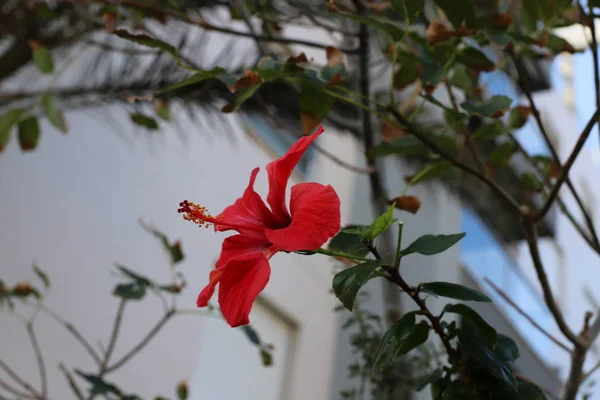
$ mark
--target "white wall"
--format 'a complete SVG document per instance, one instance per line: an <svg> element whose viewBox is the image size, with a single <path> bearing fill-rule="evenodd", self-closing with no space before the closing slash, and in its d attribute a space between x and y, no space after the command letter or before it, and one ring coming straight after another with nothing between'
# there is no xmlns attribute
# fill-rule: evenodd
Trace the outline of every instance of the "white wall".
<svg viewBox="0 0 600 400"><path fill-rule="evenodd" d="M119 110L107 109L122 121L117 133L86 111L69 114L70 132L66 137L44 124L39 150L23 155L14 140L0 158L0 274L7 284L32 277L30 266L35 259L51 276L53 286L46 303L78 327L94 345L100 341L106 344L118 300L109 294L117 281L111 272L116 261L160 281L169 281L168 261L159 244L138 226L138 217L152 222L172 239L181 238L186 259L179 268L190 282L178 303L180 307L194 309L197 292L205 285L225 235L197 227L177 215L178 203L184 199L197 201L216 214L239 197L246 186L251 168L265 165L271 158L238 128L228 134L206 124L191 123L180 115L181 133L170 127L160 132L131 132L131 127ZM192 380L191 389L207 390L192 398L229 399L235 393L253 393L260 399L292 399L323 398L330 392L333 353L336 327L332 311L336 301L330 293L331 265L325 257L278 254L271 260L272 278L261 299L267 306L255 309L252 319L265 341L276 343L274 371L263 372L256 349L252 348L242 333L233 331L221 320L192 316L176 317L135 360L106 379L123 385L123 389L146 397L159 394L170 395L179 380ZM48 369L51 400L72 398L56 366L58 361L94 373L94 363L63 329L41 314L37 326ZM0 357L33 383L39 382L30 346L17 320L2 312L0 324L0 348ZM126 307L126 319L115 352L116 359L137 342L160 319L160 302L149 299ZM352 184L349 172L318 156L310 179L334 185L342 200L342 217L345 223ZM330 130L318 140L348 161L359 156L343 137ZM263 167L256 185L259 193L267 194L266 176ZM236 380L237 375L257 378ZM237 117L227 117L236 125Z"/></svg>

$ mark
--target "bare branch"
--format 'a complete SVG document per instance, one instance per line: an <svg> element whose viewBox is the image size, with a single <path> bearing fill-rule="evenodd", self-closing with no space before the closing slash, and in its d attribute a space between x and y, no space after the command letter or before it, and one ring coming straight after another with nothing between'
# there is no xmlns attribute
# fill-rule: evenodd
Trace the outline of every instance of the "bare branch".
<svg viewBox="0 0 600 400"><path fill-rule="evenodd" d="M568 347L552 335L546 330L542 327L529 315L520 307L501 289L489 279L484 277L485 282L489 285L509 304L518 312L525 318L537 329L543 334L557 345L569 353L572 351Z"/></svg>
<svg viewBox="0 0 600 400"><path fill-rule="evenodd" d="M597 122L600 115L600 109L597 109L582 132L574 148L562 169L559 176L546 201L533 220L537 221L541 220L549 210L557 196L563 183L567 181L569 173L579 154Z"/></svg>
<svg viewBox="0 0 600 400"><path fill-rule="evenodd" d="M81 391L77 385L73 377L64 364L62 362L60 363L59 364L59 368L64 375L68 382L71 389L78 400L84 400L84 397Z"/></svg>
<svg viewBox="0 0 600 400"><path fill-rule="evenodd" d="M0 381L0 388L1 388L10 393L14 395L18 396L19 399L40 399L42 398L38 395L34 395L22 392L14 388L9 384L3 380L1 378Z"/></svg>
<svg viewBox="0 0 600 400"><path fill-rule="evenodd" d="M123 316L125 307L127 302L126 298L121 300L119 304L114 323L113 324L113 328L107 349L106 350L100 369L100 375L103 374L107 366L115 346L117 338L119 334Z"/></svg>
<svg viewBox="0 0 600 400"><path fill-rule="evenodd" d="M40 395L36 389L34 389L32 385L27 382L22 378L3 361L0 358L0 369L3 369L11 378L25 389L37 397L40 397Z"/></svg>
<svg viewBox="0 0 600 400"><path fill-rule="evenodd" d="M582 339L575 334L568 326L561 311L560 310L552 292L548 278L545 271L539 250L537 233L535 223L530 215L524 217L523 224L527 241L531 256L544 296L545 302L555 319L558 326L561 331L571 342L577 346L585 344Z"/></svg>
<svg viewBox="0 0 600 400"><path fill-rule="evenodd" d="M26 329L33 348L38 366L40 378L41 386L41 395L42 399L47 399L47 381L46 368L41 349L35 332L33 327L33 323L29 322L27 325Z"/></svg>

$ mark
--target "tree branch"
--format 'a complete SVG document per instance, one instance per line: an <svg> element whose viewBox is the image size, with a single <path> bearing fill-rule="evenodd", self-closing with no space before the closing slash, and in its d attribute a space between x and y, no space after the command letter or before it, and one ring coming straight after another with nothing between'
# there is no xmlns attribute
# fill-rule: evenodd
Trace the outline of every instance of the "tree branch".
<svg viewBox="0 0 600 400"><path fill-rule="evenodd" d="M489 285L510 305L533 325L537 329L549 339L557 345L569 353L571 353L571 349L570 349L564 344L539 325L537 322L520 307L501 289L489 279L484 277L485 282Z"/></svg>
<svg viewBox="0 0 600 400"><path fill-rule="evenodd" d="M127 300L125 299L121 299L118 308L113 326L113 328L107 349L104 356L100 369L100 376L102 376L105 371L113 351L118 337L125 308Z"/></svg>
<svg viewBox="0 0 600 400"><path fill-rule="evenodd" d="M29 322L27 325L26 329L33 348L38 366L40 378L41 386L41 398L45 400L47 397L47 381L46 368L42 353L37 337L33 328L33 323Z"/></svg>
<svg viewBox="0 0 600 400"><path fill-rule="evenodd" d="M61 363L63 362L59 363L59 368L64 375L70 387L77 399L78 400L84 400L84 397L81 391L77 385L73 377L63 363Z"/></svg>
<svg viewBox="0 0 600 400"><path fill-rule="evenodd" d="M566 162L562 168L559 176L546 201L534 218L535 222L541 220L549 210L557 196L563 183L569 180L568 175L579 154L597 122L600 115L600 109L597 109L581 134L574 148Z"/></svg>
<svg viewBox="0 0 600 400"><path fill-rule="evenodd" d="M41 397L37 390L34 389L32 385L27 382L8 366L5 362L0 359L0 368L4 370L11 378L25 389L31 393L36 397Z"/></svg>
<svg viewBox="0 0 600 400"><path fill-rule="evenodd" d="M585 344L582 339L575 334L568 326L560 309L554 298L550 284L544 268L542 260L539 251L537 233L534 220L531 217L531 215L524 216L523 225L527 242L531 256L544 296L545 302L553 316L562 333L576 346Z"/></svg>
<svg viewBox="0 0 600 400"><path fill-rule="evenodd" d="M591 5L589 8L589 16L591 35L591 43L590 47L592 52L594 71L594 83L596 103L596 107L600 110L600 64L598 52L598 43L596 33L595 19L592 16L592 11L593 7ZM600 133L600 121L599 123L599 135Z"/></svg>

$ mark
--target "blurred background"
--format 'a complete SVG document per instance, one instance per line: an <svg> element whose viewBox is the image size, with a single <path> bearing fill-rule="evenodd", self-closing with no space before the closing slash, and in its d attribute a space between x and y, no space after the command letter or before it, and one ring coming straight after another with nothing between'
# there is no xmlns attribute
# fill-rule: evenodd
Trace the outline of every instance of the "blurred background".
<svg viewBox="0 0 600 400"><path fill-rule="evenodd" d="M264 165L283 154L304 131L298 106L299 92L290 82L268 82L233 114L220 112L233 96L224 84L212 78L165 94L159 104L133 100L131 96L147 96L191 74L164 52L132 43L107 32L102 2L3 0L0 5L0 111L23 107L40 117L41 134L33 149L22 150L14 136L0 155L0 277L6 285L35 279L33 263L48 274L52 283L43 304L74 325L99 353L107 348L120 300L111 294L120 278L114 269L117 263L163 283L170 280L174 269L184 274L188 286L177 298L177 307L190 313L172 318L131 361L105 375L108 380L143 398L172 397L178 381L188 381L190 399L242 399L281 400L358 398L345 391L362 387L361 374L349 373L349 366L363 361L356 337L361 328L347 311L333 311L338 303L330 291L335 265L330 259L287 254L273 257L271 281L252 310L251 323L272 352L272 364L267 367L242 330L232 329L217 316L195 316L195 297L208 280L224 236L183 221L176 208L184 198L202 204L215 215L241 195L253 167L261 166L256 188L263 196L268 191ZM441 256L408 258L402 269L409 282L448 281L472 286L492 297L493 303L475 307L498 331L515 339L522 353L515 369L556 395L567 374L568 354L529 322L507 299L513 302L553 336L560 333L546 306L519 227L512 224L494 198L470 179L451 183L432 181L410 190L423 202L418 214L401 213L406 242L425 234L467 232L465 240ZM347 19L328 17L326 3L305 0L298 2L179 1L190 15L201 16L204 27L163 16L140 19L138 28L176 46L188 63L206 71L219 65L230 71L244 71L272 52L283 58L304 53L314 66L328 64L326 45L340 49L357 47L357 26ZM568 155L595 106L589 31L578 24L555 31L579 51L525 64L535 100L561 159ZM370 223L374 216L358 108L336 104L323 122L326 131L300 162L291 181L312 181L333 185L342 201L342 225ZM561 309L572 326L580 326L582 313L600 308L598 259L558 210L552 210L540 226L542 257ZM59 364L90 373L97 368L93 357L73 340L73 334L48 313L38 311L35 322L39 345L45 356L49 400L76 398ZM39 385L38 367L24 323L33 310L26 307L0 313L0 359L26 380ZM164 314L160 295L129 303L113 353L117 361L151 332ZM600 207L599 136L594 133L570 174L596 224ZM391 157L379 166L391 194L403 192L405 179L419 169L419 160ZM372 95L388 86L393 72L374 36L367 56ZM509 96L517 104L525 101L508 68L482 74L484 92ZM381 280L369 283L361 308L380 317L399 299ZM140 225L140 219L180 242L186 258L173 268L159 242ZM535 154L549 154L532 119L516 133L523 147ZM53 73L42 75L32 55L32 41L43 44L53 55ZM343 62L348 81L357 83L362 56L349 51ZM442 114L425 105L418 118L423 125L445 125ZM516 158L500 183L510 188L516 185L523 160ZM65 115L57 123L41 116L48 110L44 94L51 93L54 107ZM412 107L412 85L399 94L408 108ZM0 385L0 398L22 398ZM600 358L600 348L594 347L588 361L593 366ZM138 22L124 11L122 25L129 27ZM429 399L429 392L411 393L412 399ZM0 369L0 383L10 380L6 370ZM260 40L270 32L283 41ZM268 7L272 20L262 16L260 7ZM565 192L565 204L574 205L574 199ZM441 88L434 95L449 100ZM489 278L506 296L485 282ZM399 303L406 311L413 305Z"/></svg>

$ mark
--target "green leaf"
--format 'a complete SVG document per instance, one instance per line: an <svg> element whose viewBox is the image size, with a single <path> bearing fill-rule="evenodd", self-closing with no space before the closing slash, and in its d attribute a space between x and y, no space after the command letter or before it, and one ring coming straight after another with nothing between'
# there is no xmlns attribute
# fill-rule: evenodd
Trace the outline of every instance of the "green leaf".
<svg viewBox="0 0 600 400"><path fill-rule="evenodd" d="M50 281L48 276L47 273L40 269L38 265L34 264L33 263L32 269L33 267L34 272L40 279L43 283L45 288L48 289L50 288Z"/></svg>
<svg viewBox="0 0 600 400"><path fill-rule="evenodd" d="M171 55L177 59L180 57L175 47L159 39L149 36L145 34L134 34L122 29L116 29L113 33L121 38L138 44L146 47L155 48L166 52Z"/></svg>
<svg viewBox="0 0 600 400"><path fill-rule="evenodd" d="M40 135L40 131L38 119L34 116L31 116L24 119L19 123L18 128L18 135L20 146L23 151L29 151L35 149L37 145Z"/></svg>
<svg viewBox="0 0 600 400"><path fill-rule="evenodd" d="M392 8L398 13L406 18L407 20L412 21L413 18L423 13L425 2L425 0L392 0L391 3Z"/></svg>
<svg viewBox="0 0 600 400"><path fill-rule="evenodd" d="M394 217L394 206L391 206L385 213L380 216L376 218L369 228L365 235L364 240L369 241L374 239L389 228L396 220Z"/></svg>
<svg viewBox="0 0 600 400"><path fill-rule="evenodd" d="M446 282L429 282L419 285L423 288L440 296L464 301L485 302L492 302L492 300L487 296L480 292L462 285Z"/></svg>
<svg viewBox="0 0 600 400"><path fill-rule="evenodd" d="M458 314L468 319L476 328L481 336L488 341L488 343L494 348L498 342L498 332L491 326L473 309L463 304L447 304L444 309L448 313L453 313Z"/></svg>
<svg viewBox="0 0 600 400"><path fill-rule="evenodd" d="M169 105L161 102L157 107L156 110L157 115L162 119L166 121L170 121L171 119L171 114Z"/></svg>
<svg viewBox="0 0 600 400"><path fill-rule="evenodd" d="M192 76L181 81L168 86L165 88L159 91L159 93L163 93L181 88L199 83L207 79L217 79L225 77L227 74L226 70L220 67L217 67L210 70L198 72L193 75Z"/></svg>
<svg viewBox="0 0 600 400"><path fill-rule="evenodd" d="M418 377L414 380L413 387L415 391L419 392L425 388L429 385L442 378L443 374L443 370L440 368L438 368L422 376Z"/></svg>
<svg viewBox="0 0 600 400"><path fill-rule="evenodd" d="M521 184L524 188L530 191L535 192L540 192L543 188L543 184L541 180L537 176L537 175L531 172L523 173L520 178Z"/></svg>
<svg viewBox="0 0 600 400"><path fill-rule="evenodd" d="M402 318L389 328L383 336L376 351L375 352L373 364L374 367L378 365L385 354L391 353L395 343L400 340L404 339L411 331L414 328L416 320L415 316L415 312L409 312L402 316Z"/></svg>
<svg viewBox="0 0 600 400"><path fill-rule="evenodd" d="M489 164L498 167L507 165L507 164L512 156L517 150L517 145L511 141L512 142L504 142L498 145L494 148L490 154L488 161Z"/></svg>
<svg viewBox="0 0 600 400"><path fill-rule="evenodd" d="M475 6L471 0L434 0L437 5L442 9L455 28L459 27L464 20L468 28L477 28L477 21L475 13Z"/></svg>
<svg viewBox="0 0 600 400"><path fill-rule="evenodd" d="M488 141L494 139L507 132L508 132L508 128L502 121L498 120L494 120L489 123L482 124L473 134L473 140L480 142Z"/></svg>
<svg viewBox="0 0 600 400"><path fill-rule="evenodd" d="M225 113L229 113L237 110L244 102L250 98L261 88L262 84L258 84L251 86L239 91L234 101L224 107L220 110Z"/></svg>
<svg viewBox="0 0 600 400"><path fill-rule="evenodd" d="M410 180L409 184L414 185L421 182L437 179L446 175L452 172L452 164L448 161L435 161L427 164L420 170L416 173L414 177Z"/></svg>
<svg viewBox="0 0 600 400"><path fill-rule="evenodd" d="M186 383L185 382L181 382L177 387L177 392L178 400L187 400L188 396L188 388Z"/></svg>
<svg viewBox="0 0 600 400"><path fill-rule="evenodd" d="M329 242L328 249L335 251L340 251L347 254L359 257L364 257L369 251L368 247L361 238L362 234L350 233L342 230ZM354 228L353 225L345 228L347 229L350 228ZM368 226L363 228L368 229Z"/></svg>
<svg viewBox="0 0 600 400"><path fill-rule="evenodd" d="M478 84L478 78L479 74L473 74L468 71L465 65L457 63L453 65L452 74L449 80L450 84L465 91L466 95L469 97L473 97Z"/></svg>
<svg viewBox="0 0 600 400"><path fill-rule="evenodd" d="M261 345L261 341L259 336L255 329L249 325L246 325L241 327L241 328L251 343L255 344L256 345Z"/></svg>
<svg viewBox="0 0 600 400"><path fill-rule="evenodd" d="M140 113L130 114L130 118L132 122L149 130L158 130L159 126L156 120L153 118L144 114Z"/></svg>
<svg viewBox="0 0 600 400"><path fill-rule="evenodd" d="M348 310L352 311L355 299L362 286L370 279L374 272L378 267L378 263L375 261L367 261L367 262L345 269L334 276L332 286L336 296Z"/></svg>
<svg viewBox="0 0 600 400"><path fill-rule="evenodd" d="M172 244L168 238L164 233L153 227L143 222L140 222L143 228L148 232L155 236L160 241L163 246L164 250L169 254L172 266L184 260L185 257L181 246L181 242L178 240Z"/></svg>
<svg viewBox="0 0 600 400"><path fill-rule="evenodd" d="M508 383L516 392L517 388L517 381L508 365L496 356L488 344L480 338L465 330L461 329L458 333L459 344L459 348L462 353L467 355L478 361L481 365L483 367L492 374Z"/></svg>
<svg viewBox="0 0 600 400"><path fill-rule="evenodd" d="M461 107L468 112L477 115L484 117L497 118L501 117L509 108L512 101L508 96L495 95L484 101L469 100L461 104Z"/></svg>
<svg viewBox="0 0 600 400"><path fill-rule="evenodd" d="M511 109L509 116L508 122L508 126L512 129L518 129L525 125L529 116L531 112L531 108L522 106L518 106Z"/></svg>
<svg viewBox="0 0 600 400"><path fill-rule="evenodd" d="M520 356L519 348L515 342L509 337L500 333L498 336L498 342L494 350L495 354L502 360L506 362L513 362L517 360Z"/></svg>
<svg viewBox="0 0 600 400"><path fill-rule="evenodd" d="M4 150L10 138L10 134L14 125L15 125L23 113L25 111L21 109L11 109L0 116L0 152Z"/></svg>
<svg viewBox="0 0 600 400"><path fill-rule="evenodd" d="M370 16L358 15L351 13L342 12L340 15L353 20L358 23L367 25L375 29L380 32L388 35L392 40L397 41L402 40L404 36L404 30L396 23L383 17L375 16Z"/></svg>
<svg viewBox="0 0 600 400"><path fill-rule="evenodd" d="M139 283L142 285L148 286L152 286L152 281L146 277L139 274L124 266L118 264L117 269L118 269L125 275L130 278Z"/></svg>
<svg viewBox="0 0 600 400"><path fill-rule="evenodd" d="M371 148L366 155L371 158L377 158L390 155L426 155L429 151L426 145L422 143L419 139L413 136L404 136L406 137L399 138L389 143L382 143Z"/></svg>
<svg viewBox="0 0 600 400"><path fill-rule="evenodd" d="M418 79L421 72L420 69L420 64L416 61L412 59L404 58L400 63L400 68L394 73L393 80L393 88L400 90L408 86L413 83Z"/></svg>
<svg viewBox="0 0 600 400"><path fill-rule="evenodd" d="M404 339L400 341L394 346L393 355L394 359L405 354L426 342L428 338L430 328L425 323L421 323L414 326L409 333Z"/></svg>
<svg viewBox="0 0 600 400"><path fill-rule="evenodd" d="M52 55L48 49L42 45L37 44L33 52L33 59L36 66L39 71L46 74L52 73L54 69L53 59Z"/></svg>
<svg viewBox="0 0 600 400"><path fill-rule="evenodd" d="M147 286L139 283L140 282L134 282L132 283L122 284L118 284L113 291L113 295L124 299L133 300L141 300L145 295L147 290Z"/></svg>
<svg viewBox="0 0 600 400"><path fill-rule="evenodd" d="M100 377L98 376L84 373L76 369L75 373L87 381L87 382L92 385L89 392L93 395L104 395L113 394L119 396L123 395L120 389L114 385L106 382Z"/></svg>
<svg viewBox="0 0 600 400"><path fill-rule="evenodd" d="M299 99L299 106L302 111L309 112L322 119L326 117L335 99L321 90L317 86L310 84L304 84L302 87Z"/></svg>
<svg viewBox="0 0 600 400"><path fill-rule="evenodd" d="M430 391L432 400L441 400L443 392L448 385L449 383L447 379L441 379L436 380L432 384L431 382Z"/></svg>
<svg viewBox="0 0 600 400"><path fill-rule="evenodd" d="M490 399L491 400L504 400L509 398L512 400L547 400L547 398L543 391L533 383L519 381L518 384L517 393L510 387L506 388L500 392L492 393Z"/></svg>
<svg viewBox="0 0 600 400"><path fill-rule="evenodd" d="M441 400L483 400L483 398L479 396L473 386L463 382L458 381L454 381L447 387L441 395Z"/></svg>
<svg viewBox="0 0 600 400"><path fill-rule="evenodd" d="M456 57L457 61L480 72L490 72L496 69L496 65L483 53L477 49L473 47L466 47L459 52Z"/></svg>
<svg viewBox="0 0 600 400"><path fill-rule="evenodd" d="M273 363L272 353L264 348L260 350L260 354L261 360L263 366L271 366Z"/></svg>
<svg viewBox="0 0 600 400"><path fill-rule="evenodd" d="M45 114L49 120L52 125L64 133L68 132L68 128L63 112L57 107L55 99L50 93L47 93L42 96L42 106Z"/></svg>
<svg viewBox="0 0 600 400"><path fill-rule="evenodd" d="M441 253L451 247L463 238L467 233L457 233L459 234L441 235L426 235L422 236L416 240L400 252L401 256L405 256L411 254L416 253L424 255L433 255Z"/></svg>

